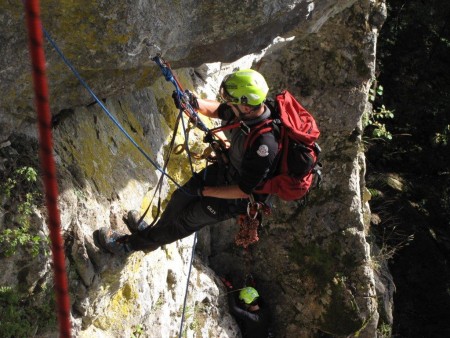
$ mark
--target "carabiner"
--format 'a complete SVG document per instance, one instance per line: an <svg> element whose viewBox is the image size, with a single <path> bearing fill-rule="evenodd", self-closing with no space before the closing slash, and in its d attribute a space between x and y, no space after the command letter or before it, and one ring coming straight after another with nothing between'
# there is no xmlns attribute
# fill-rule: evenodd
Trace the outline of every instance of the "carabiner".
<svg viewBox="0 0 450 338"><path fill-rule="evenodd" d="M249 202L247 206L247 214L250 219L256 219L256 218L258 215L258 211L260 208L260 204L256 202ZM251 214L254 213L254 215Z"/></svg>

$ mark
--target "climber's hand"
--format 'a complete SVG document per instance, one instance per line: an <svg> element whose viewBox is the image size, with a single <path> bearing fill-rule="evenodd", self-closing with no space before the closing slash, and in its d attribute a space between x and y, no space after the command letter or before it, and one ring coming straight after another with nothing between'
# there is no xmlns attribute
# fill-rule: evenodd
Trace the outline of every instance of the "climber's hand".
<svg viewBox="0 0 450 338"><path fill-rule="evenodd" d="M197 98L193 93L188 90L185 90L185 97L186 101L190 104L192 108L197 109L199 109L199 106Z"/></svg>
<svg viewBox="0 0 450 338"><path fill-rule="evenodd" d="M199 109L199 106L198 101L196 97L193 93L188 90L185 90L184 94L183 92L183 97L180 98L177 91L173 91L172 96L176 108L181 109L181 102L186 102L190 104L192 108L197 109Z"/></svg>

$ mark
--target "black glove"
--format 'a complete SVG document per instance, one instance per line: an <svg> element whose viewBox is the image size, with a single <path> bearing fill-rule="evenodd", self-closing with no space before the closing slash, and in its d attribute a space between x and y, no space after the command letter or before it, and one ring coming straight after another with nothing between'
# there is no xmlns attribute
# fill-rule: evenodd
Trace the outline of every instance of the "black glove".
<svg viewBox="0 0 450 338"><path fill-rule="evenodd" d="M180 109L181 107L179 96L178 97L177 91L173 91L172 96L172 97L174 101L174 103L177 109Z"/></svg>
<svg viewBox="0 0 450 338"><path fill-rule="evenodd" d="M193 93L188 90L185 90L184 94L183 101L187 102L195 109L199 109L199 105L196 97ZM173 91L172 97L174 101L176 108L181 109L181 104L179 96L177 92L178 91Z"/></svg>

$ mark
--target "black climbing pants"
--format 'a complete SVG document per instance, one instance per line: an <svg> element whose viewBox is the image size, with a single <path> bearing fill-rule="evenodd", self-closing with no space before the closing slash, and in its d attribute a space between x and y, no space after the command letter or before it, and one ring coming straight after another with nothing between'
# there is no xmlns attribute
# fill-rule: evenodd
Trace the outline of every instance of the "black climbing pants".
<svg viewBox="0 0 450 338"><path fill-rule="evenodd" d="M165 210L158 221L153 227L149 227L142 231L137 232L131 235L128 242L131 249L136 250L150 251L156 249L162 245L168 244L188 236L206 226L214 224L234 217L245 212L248 201L247 199L231 199L231 200L208 197L199 197L197 191L203 186L220 186L225 184L224 174L217 164L213 164L193 176L183 187L176 190L173 194Z"/></svg>

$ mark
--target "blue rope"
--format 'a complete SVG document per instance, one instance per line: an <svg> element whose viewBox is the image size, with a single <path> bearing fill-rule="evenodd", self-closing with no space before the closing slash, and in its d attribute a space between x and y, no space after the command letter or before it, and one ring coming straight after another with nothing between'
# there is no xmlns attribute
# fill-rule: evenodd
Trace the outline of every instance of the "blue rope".
<svg viewBox="0 0 450 338"><path fill-rule="evenodd" d="M196 242L197 242L197 233L195 233L192 248L191 258L189 268L188 274L188 278L186 284L185 294L184 298L182 315L181 320L180 328L178 337L180 338L182 337L184 318L185 314L185 310L187 302L187 298L191 272L194 258Z"/></svg>
<svg viewBox="0 0 450 338"><path fill-rule="evenodd" d="M55 42L51 37L49 33L43 28L44 35L65 63L70 69L79 81L85 88L99 105L108 116L113 122L132 143L144 156L154 167L174 183L176 186L178 188L188 195L195 196L188 192L179 184L168 174L158 166L158 164L150 158L150 157L136 142L127 132L123 127L117 120L108 110L102 102L98 98L92 90L69 61L64 55Z"/></svg>

